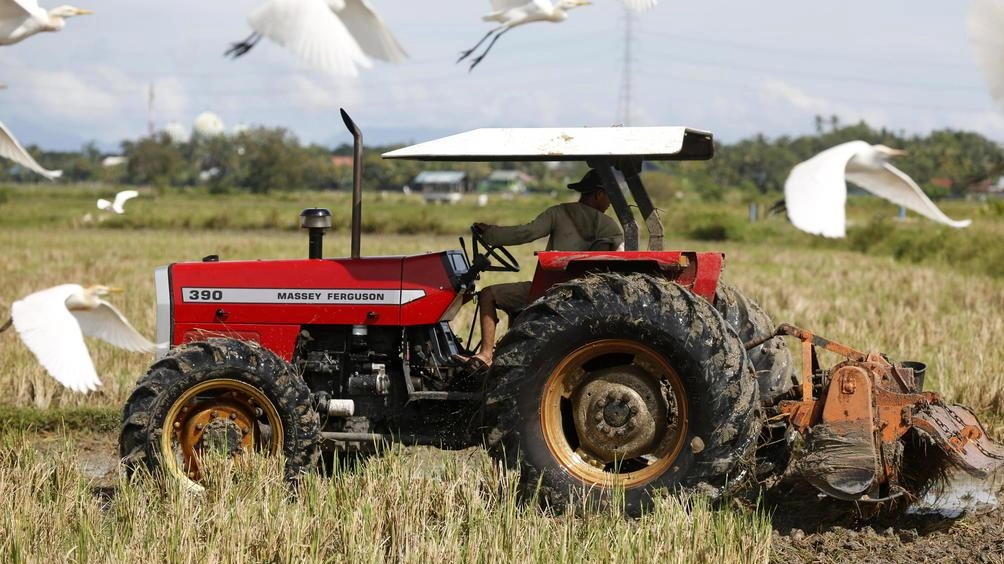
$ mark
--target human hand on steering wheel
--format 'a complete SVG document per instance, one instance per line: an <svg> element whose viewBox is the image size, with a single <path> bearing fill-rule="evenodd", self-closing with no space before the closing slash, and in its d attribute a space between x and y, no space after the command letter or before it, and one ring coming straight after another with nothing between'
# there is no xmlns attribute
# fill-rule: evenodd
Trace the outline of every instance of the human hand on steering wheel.
<svg viewBox="0 0 1004 564"><path fill-rule="evenodd" d="M520 268L519 264L515 257L504 247L500 245L494 246L487 243L484 239L484 233L488 225L483 223L474 223L471 227L473 253L475 258L475 264L479 255L479 245L484 246L484 252L482 256L490 257L500 264L498 266L494 266L488 263L479 270L490 271L520 272Z"/></svg>

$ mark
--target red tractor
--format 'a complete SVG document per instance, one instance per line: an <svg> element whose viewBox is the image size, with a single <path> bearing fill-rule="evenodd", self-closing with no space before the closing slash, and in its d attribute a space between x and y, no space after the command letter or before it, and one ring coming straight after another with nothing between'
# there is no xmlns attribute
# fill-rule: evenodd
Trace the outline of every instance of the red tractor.
<svg viewBox="0 0 1004 564"><path fill-rule="evenodd" d="M362 134L343 111L343 118L356 140L350 258L323 258L322 241L331 217L325 209L306 209L300 217L309 234L308 259L224 261L212 254L199 262L177 263L155 270L158 340L171 346L138 382L125 407L119 450L128 468L146 467L199 488L201 455L211 450L234 456L249 451L285 456L287 475L294 477L321 461L371 452L381 443L391 441L453 449L486 444L492 454L520 470L523 485L557 508L582 502L606 502L617 486L630 513L642 511L657 489L697 488L717 492L742 483L755 470L790 467L788 446L765 448L757 455L758 438L798 433L811 439L814 430L856 428L835 426L823 416L830 374L814 365L799 387L789 351L760 307L720 281L722 253L662 251L662 227L639 176L643 160L703 160L713 157L712 135L683 127L534 129L482 129L386 153L385 158L460 161L584 161L601 173L625 234L625 252L539 252L532 281L531 304L511 321L488 374L473 375L452 358L473 352L449 325L462 306L476 296L476 283L482 271L520 269L507 249L487 246L472 229L472 257L463 249L388 258L360 256ZM845 499L884 499L899 492L898 464L875 465L878 471L844 476L814 476L823 492ZM897 411L919 417L937 401L931 393L923 397L910 369L893 363L896 381L871 356L862 373L877 379L871 389L899 387ZM638 229L615 172L619 171L649 230L648 251L638 251ZM865 433L861 447L875 462L903 435L873 440ZM1000 449L973 430L965 446ZM929 439L945 448L958 425ZM885 400L864 396L866 408Z"/></svg>

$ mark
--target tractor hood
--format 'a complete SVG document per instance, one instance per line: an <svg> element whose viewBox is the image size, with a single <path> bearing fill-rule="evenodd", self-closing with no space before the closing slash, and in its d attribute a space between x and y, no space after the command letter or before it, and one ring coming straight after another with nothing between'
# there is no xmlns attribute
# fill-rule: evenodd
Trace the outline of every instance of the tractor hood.
<svg viewBox="0 0 1004 564"><path fill-rule="evenodd" d="M569 161L610 160L626 157L648 160L709 160L715 152L711 132L683 127L579 127L575 128L482 128L398 149L383 154L382 158L434 161Z"/></svg>

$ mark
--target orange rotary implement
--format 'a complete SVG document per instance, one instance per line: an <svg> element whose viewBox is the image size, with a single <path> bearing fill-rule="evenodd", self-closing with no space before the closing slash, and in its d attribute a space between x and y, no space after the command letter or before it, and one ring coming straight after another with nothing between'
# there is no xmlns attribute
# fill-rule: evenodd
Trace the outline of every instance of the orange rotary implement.
<svg viewBox="0 0 1004 564"><path fill-rule="evenodd" d="M774 418L788 422L790 440L796 444L792 451L792 468L816 488L830 496L844 500L880 502L906 495L917 495L901 480L905 469L912 473L917 462L904 455L911 444L936 445L947 457L938 457L939 463L944 460L976 478L988 478L1004 464L1004 447L992 441L971 410L963 406L945 404L936 392L923 391L924 364L916 362L894 362L882 353L865 353L789 324L781 324L770 337L746 343L750 349L775 336L791 336L800 340L802 362L800 399L778 402ZM824 349L847 359L826 370L820 369L817 348Z"/></svg>

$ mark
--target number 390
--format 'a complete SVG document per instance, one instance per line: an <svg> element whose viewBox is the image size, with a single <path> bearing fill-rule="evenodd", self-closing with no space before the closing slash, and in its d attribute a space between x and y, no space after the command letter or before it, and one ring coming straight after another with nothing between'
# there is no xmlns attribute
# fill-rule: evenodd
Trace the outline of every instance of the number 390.
<svg viewBox="0 0 1004 564"><path fill-rule="evenodd" d="M221 290L211 290L205 289L201 290L191 289L189 293L188 299L193 300L213 300L217 301L222 300L223 295Z"/></svg>

